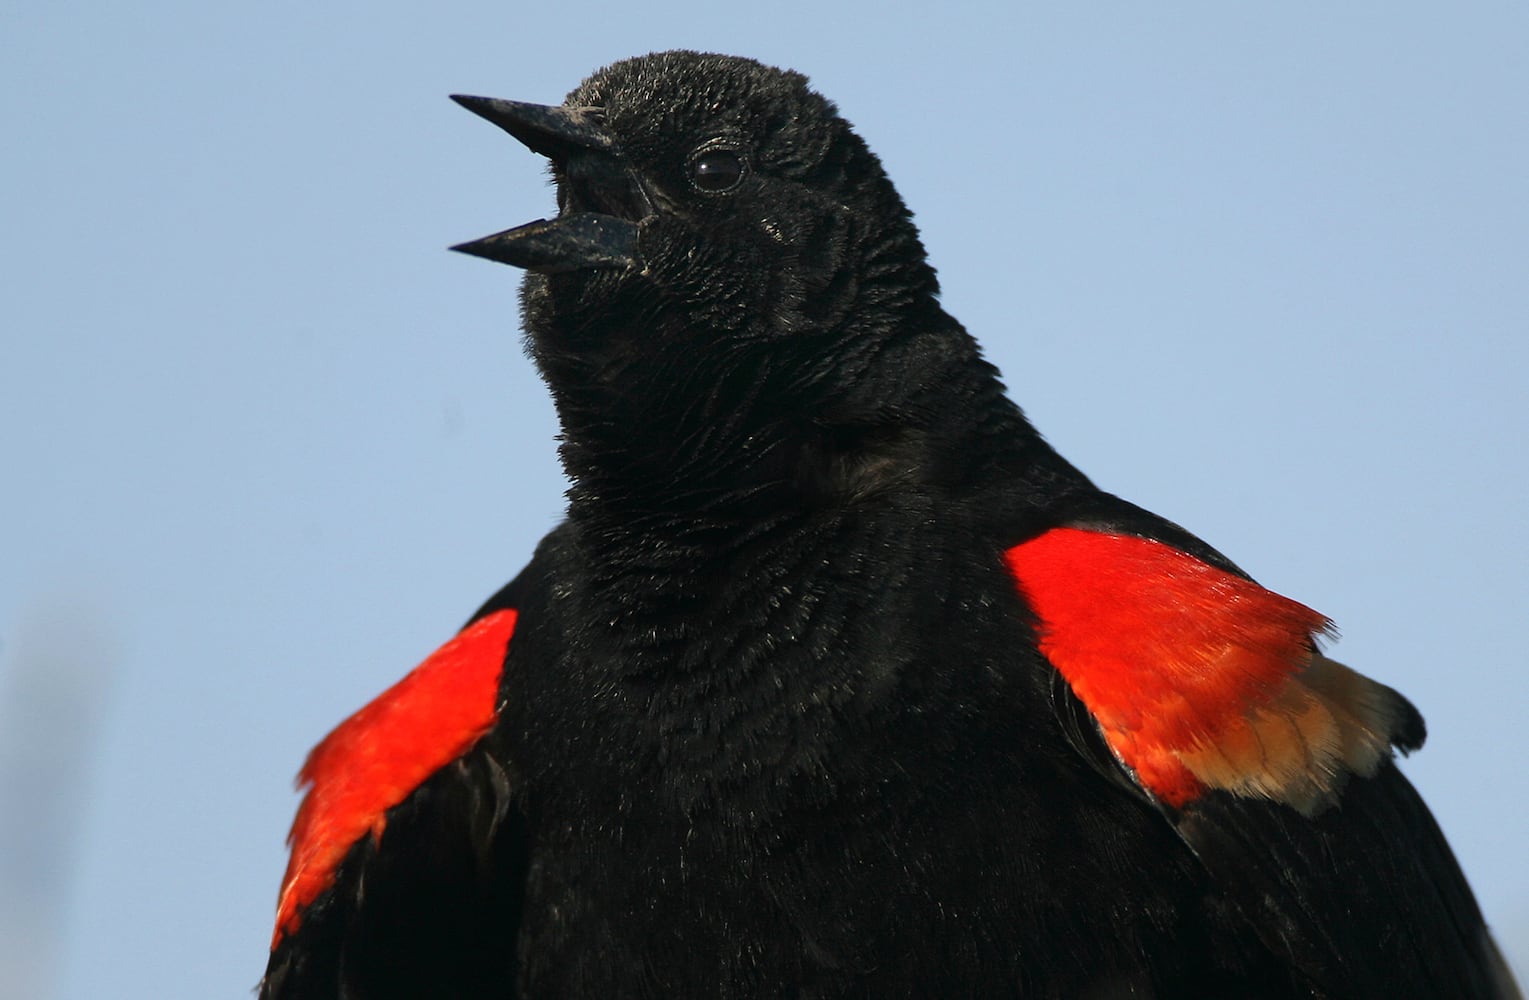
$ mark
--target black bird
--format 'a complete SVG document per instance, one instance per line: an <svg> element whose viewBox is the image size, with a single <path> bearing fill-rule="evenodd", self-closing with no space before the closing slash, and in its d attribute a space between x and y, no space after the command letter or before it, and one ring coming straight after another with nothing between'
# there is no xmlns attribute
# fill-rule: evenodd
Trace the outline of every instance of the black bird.
<svg viewBox="0 0 1529 1000"><path fill-rule="evenodd" d="M1509 997L1518 995L1444 837L1391 758L1422 744L1423 720L1401 695L1321 655L1324 616L1267 590L1186 530L1101 490L1047 445L1014 404L964 328L944 311L913 221L874 154L802 76L738 58L671 51L617 63L593 75L556 108L466 96L455 99L551 160L559 214L456 249L528 269L521 299L530 352L556 400L570 489L567 519L543 540L530 564L435 656L332 733L310 756L262 997L386 997Z"/></svg>

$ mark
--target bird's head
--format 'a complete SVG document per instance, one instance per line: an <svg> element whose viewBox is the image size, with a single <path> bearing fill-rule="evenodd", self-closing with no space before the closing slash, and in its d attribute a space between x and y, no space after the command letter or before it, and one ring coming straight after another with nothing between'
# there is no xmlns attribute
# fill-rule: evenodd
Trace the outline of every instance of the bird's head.
<svg viewBox="0 0 1529 1000"><path fill-rule="evenodd" d="M805 77L742 58L674 51L620 61L592 75L558 107L466 96L454 99L552 161L559 214L454 248L528 270L522 303L531 351L553 391L565 429L564 461L577 484L599 464L619 464L629 480L641 465L653 477L673 476L680 464L737 480L789 475L797 453L842 424L861 429L891 422L941 370L941 359L969 367L978 359L970 339L937 305L937 284L911 218L876 158L829 102L808 87Z"/></svg>
<svg viewBox="0 0 1529 1000"><path fill-rule="evenodd" d="M464 252L526 268L533 273L528 293L534 306L545 296L553 313L578 302L607 308L620 287L645 285L684 308L687 322L702 315L714 333L766 338L830 326L855 308L866 257L877 257L906 284L905 296L933 293L933 279L906 212L876 159L829 102L808 87L805 77L740 58L675 51L617 62L592 76L555 107L459 95L454 99L550 159L557 184L559 215L455 247Z"/></svg>

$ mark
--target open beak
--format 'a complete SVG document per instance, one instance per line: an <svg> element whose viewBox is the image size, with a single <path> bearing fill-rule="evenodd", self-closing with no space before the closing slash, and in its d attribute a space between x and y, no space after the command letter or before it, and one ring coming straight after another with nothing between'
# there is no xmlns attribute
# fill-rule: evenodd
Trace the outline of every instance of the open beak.
<svg viewBox="0 0 1529 1000"><path fill-rule="evenodd" d="M543 273L572 271L587 268L622 268L636 266L637 225L633 220L605 212L573 210L570 202L557 218L534 222L450 248L457 251ZM548 106L488 98L454 95L451 99L508 132L534 152L548 157L567 174L574 174L598 186L608 178L617 180L623 189L635 185L621 161L619 146L601 124L597 109Z"/></svg>

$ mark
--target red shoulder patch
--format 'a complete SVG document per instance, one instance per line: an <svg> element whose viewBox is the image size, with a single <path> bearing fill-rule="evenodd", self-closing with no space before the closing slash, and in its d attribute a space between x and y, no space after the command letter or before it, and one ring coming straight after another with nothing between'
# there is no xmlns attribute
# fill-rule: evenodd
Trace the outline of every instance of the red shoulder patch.
<svg viewBox="0 0 1529 1000"><path fill-rule="evenodd" d="M463 754L491 728L498 716L498 690L505 654L518 614L509 608L489 615L469 625L393 686L342 723L311 751L300 773L299 784L309 786L288 837L291 853L281 890L272 947L299 927L303 910L333 883L340 860L363 835L381 836L389 809L402 801L433 773Z"/></svg>
<svg viewBox="0 0 1529 1000"><path fill-rule="evenodd" d="M1388 750L1406 704L1398 694L1318 654L1314 639L1333 627L1320 613L1155 540L1062 527L1008 550L1005 559L1038 620L1038 646L1093 715L1110 747L1150 792L1178 808L1211 787L1278 800L1309 813L1332 799L1347 773L1371 773Z"/></svg>

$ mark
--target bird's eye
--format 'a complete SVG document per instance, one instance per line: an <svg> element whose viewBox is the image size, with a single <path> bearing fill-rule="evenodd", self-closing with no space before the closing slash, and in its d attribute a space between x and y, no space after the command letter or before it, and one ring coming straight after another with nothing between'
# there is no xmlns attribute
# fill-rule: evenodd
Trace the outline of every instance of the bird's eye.
<svg viewBox="0 0 1529 1000"><path fill-rule="evenodd" d="M690 178L695 187L706 192L717 193L732 189L741 181L746 169L745 161L739 152L728 148L716 147L700 151L690 160Z"/></svg>

